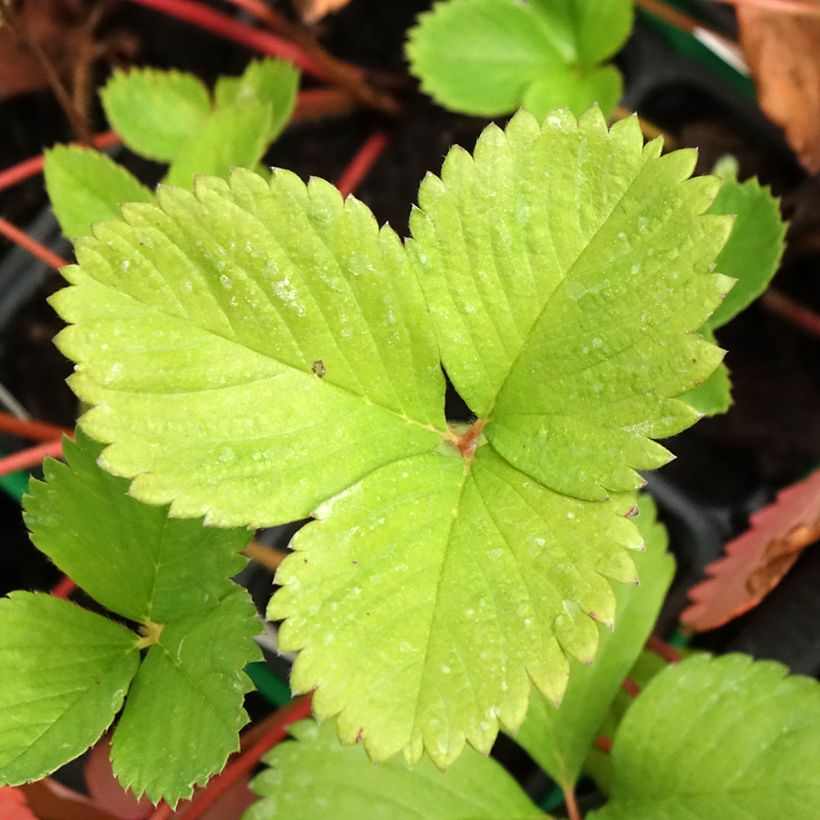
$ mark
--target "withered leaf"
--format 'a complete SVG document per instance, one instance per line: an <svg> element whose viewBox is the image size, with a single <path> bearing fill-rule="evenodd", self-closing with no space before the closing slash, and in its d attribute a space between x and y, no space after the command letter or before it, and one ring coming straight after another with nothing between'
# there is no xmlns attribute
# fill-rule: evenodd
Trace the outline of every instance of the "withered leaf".
<svg viewBox="0 0 820 820"><path fill-rule="evenodd" d="M340 9L348 4L351 0L295 0L300 14L305 23L311 24L315 23L327 15Z"/></svg>
<svg viewBox="0 0 820 820"><path fill-rule="evenodd" d="M726 546L724 557L706 567L708 579L689 590L692 605L682 613L681 620L686 626L698 632L716 628L754 607L779 583L797 559L804 548L820 539L820 469L806 479L783 490L775 501L752 516L749 529Z"/></svg>
<svg viewBox="0 0 820 820"><path fill-rule="evenodd" d="M737 5L737 15L740 31L740 43L754 78L760 107L769 118L784 129L788 141L805 168L812 173L820 172L820 36L820 17L754 7L749 5Z"/></svg>

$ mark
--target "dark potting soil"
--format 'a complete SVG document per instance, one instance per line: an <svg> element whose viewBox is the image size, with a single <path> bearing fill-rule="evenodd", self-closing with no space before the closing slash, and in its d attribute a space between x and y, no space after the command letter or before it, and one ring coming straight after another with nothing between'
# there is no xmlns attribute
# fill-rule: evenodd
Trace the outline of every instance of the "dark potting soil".
<svg viewBox="0 0 820 820"><path fill-rule="evenodd" d="M668 444L678 459L650 479L678 559L679 572L661 621L662 629L672 628L685 600L685 590L700 577L703 565L718 555L725 541L745 528L749 513L768 502L779 489L817 466L820 447L820 377L818 341L756 304L718 333L732 374L735 405L726 416L705 420ZM775 287L820 312L820 183L805 177L778 131L757 113L754 105L691 62L664 54L655 31L641 23L620 61L627 75L627 103L671 134L678 144L699 147L699 171L708 171L727 152L739 158L742 178L756 174L782 198L784 212L791 221L788 250ZM391 136L389 147L356 194L403 235L420 181L428 170L437 171L450 144L470 148L485 122L446 112L412 91L406 95L406 116L393 122L374 112L360 111L345 117L292 125L267 156L268 163L336 181L351 156L377 128L387 128ZM820 560L806 553L777 592L757 610L695 643L717 650L740 648L762 657L777 657L809 675L820 672L820 642L815 624L820 605ZM71 367L50 343L61 324L44 300L61 282L51 274L33 296L0 329L0 380L39 418L70 426L77 404L63 382ZM194 71L211 83L219 73L239 73L252 55L237 46L146 9L124 4L105 25L135 33L142 44L137 63ZM403 71L403 35L427 0L356 1L320 25L322 41L334 54L370 68ZM0 169L70 136L61 112L45 91L0 104ZM0 560L0 593L13 588L49 588L58 574L28 543L16 503L0 499L0 524L6 537ZM0 194L0 213L25 228L45 204L40 177ZM117 156L152 182L160 170L123 152ZM23 443L7 440L0 442L9 451ZM271 579L263 574L257 582L267 587Z"/></svg>

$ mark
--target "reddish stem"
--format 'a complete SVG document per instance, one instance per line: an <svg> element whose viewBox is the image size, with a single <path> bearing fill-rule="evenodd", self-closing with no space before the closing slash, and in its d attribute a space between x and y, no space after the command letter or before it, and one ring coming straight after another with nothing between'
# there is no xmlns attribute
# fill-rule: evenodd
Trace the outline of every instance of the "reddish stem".
<svg viewBox="0 0 820 820"><path fill-rule="evenodd" d="M661 639L653 635L646 641L646 648L658 655L669 663L677 663L682 659L682 655L673 647Z"/></svg>
<svg viewBox="0 0 820 820"><path fill-rule="evenodd" d="M191 0L130 0L130 2L156 10L199 27L264 54L278 57L291 61L307 73L320 80L332 82L334 78L318 61L299 46L269 32L251 27L228 16Z"/></svg>
<svg viewBox="0 0 820 820"><path fill-rule="evenodd" d="M367 176L388 145L389 139L385 132L379 131L374 134L367 140L353 157L337 182L337 187L343 196L347 196L355 190Z"/></svg>
<svg viewBox="0 0 820 820"><path fill-rule="evenodd" d="M37 241L27 235L27 234L4 219L0 217L0 234L27 251L39 259L47 265L57 270L67 265L68 262Z"/></svg>
<svg viewBox="0 0 820 820"><path fill-rule="evenodd" d="M761 304L769 311L785 319L794 325L814 336L820 338L820 316L811 310L799 304L776 289L769 289L761 298Z"/></svg>
<svg viewBox="0 0 820 820"><path fill-rule="evenodd" d="M582 816L578 805L574 791L572 787L562 786L563 793L568 816L568 820L582 820Z"/></svg>
<svg viewBox="0 0 820 820"><path fill-rule="evenodd" d="M68 598L73 591L77 588L75 583L67 576L63 576L53 587L50 594L54 597L62 599Z"/></svg>
<svg viewBox="0 0 820 820"><path fill-rule="evenodd" d="M311 711L311 697L305 696L293 701L272 715L267 729L255 743L236 757L234 761L197 793L182 814L188 820L194 820L204 815L223 794L245 775L251 771L268 750L287 736L287 728L290 724L308 717ZM171 816L169 808L163 804L155 811L149 820L160 820Z"/></svg>
<svg viewBox="0 0 820 820"><path fill-rule="evenodd" d="M0 172L0 190L3 190L21 182L43 171L45 159L45 154L41 154L23 161ZM115 133L110 131L95 135L91 141L95 148L102 149L116 145L121 143L121 138ZM71 143L77 145L81 143Z"/></svg>
<svg viewBox="0 0 820 820"><path fill-rule="evenodd" d="M680 29L689 33L693 33L700 25L698 21L670 6L661 0L637 0L637 5L644 8L647 11Z"/></svg>
<svg viewBox="0 0 820 820"><path fill-rule="evenodd" d="M62 456L63 443L62 437L56 440L35 446L0 459L0 477L16 471L32 467L41 463L45 457L50 456L57 458Z"/></svg>
<svg viewBox="0 0 820 820"><path fill-rule="evenodd" d="M8 413L0 412L0 431L24 438L50 442L64 434L70 434L69 430L47 423L34 420L20 419Z"/></svg>

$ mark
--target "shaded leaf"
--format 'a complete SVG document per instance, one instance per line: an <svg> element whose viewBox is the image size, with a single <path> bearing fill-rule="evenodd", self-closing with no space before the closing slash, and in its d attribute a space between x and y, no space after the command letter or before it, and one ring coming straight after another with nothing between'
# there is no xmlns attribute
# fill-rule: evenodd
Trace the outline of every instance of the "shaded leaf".
<svg viewBox="0 0 820 820"><path fill-rule="evenodd" d="M578 115L596 100L607 115L615 108L623 88L620 73L613 67L600 68L599 63L619 50L632 28L632 3L628 0L533 0L528 4L509 0L450 0L436 4L431 12L421 15L415 28L410 30L407 51L413 73L421 80L423 89L444 106L466 113L493 116L509 113L522 105L540 118L556 107L568 107Z"/></svg>
<svg viewBox="0 0 820 820"><path fill-rule="evenodd" d="M179 619L164 627L156 644L150 648L133 683L124 711L113 734L111 756L114 772L121 783L138 797L144 793L156 804L162 797L173 806L180 799L190 797L194 785L202 784L223 768L229 754L239 748L238 733L249 719L242 706L245 693L254 688L243 670L246 664L259 659L260 651L251 638L260 631L255 609L243 590L235 590L213 607Z"/></svg>
<svg viewBox="0 0 820 820"><path fill-rule="evenodd" d="M49 458L45 463L45 482L31 480L28 496L24 498L24 517L35 545L82 588L110 610L137 622L163 623L206 609L234 586L229 578L240 571L246 562L238 553L251 538L246 529L226 530L203 528L200 521L168 519L166 508L146 506L127 494L129 482L106 473L96 465L102 447L79 430L76 443L64 439L65 464Z"/></svg>
<svg viewBox="0 0 820 820"><path fill-rule="evenodd" d="M58 146L46 152L44 168L46 187L52 207L64 234L70 237L76 237L89 233L92 223L110 220L119 216L119 205L128 202L150 202L154 196L132 174L105 155L95 150L65 146Z"/></svg>
<svg viewBox="0 0 820 820"><path fill-rule="evenodd" d="M163 71L141 68L126 72L116 71L100 93L106 115L112 127L122 138L125 144L137 153L160 162L170 162L176 158L190 137L205 125L211 111L210 94L203 84L193 75L176 71Z"/></svg>
<svg viewBox="0 0 820 820"><path fill-rule="evenodd" d="M770 661L756 662L744 655L729 655L719 658L698 655L660 672L640 695L622 720L611 753L615 776L609 804L588 816L594 818L689 820L694 817L753 817L759 820L811 817L820 801L820 778L817 766L817 739L820 728L820 684L806 677L788 676L786 667Z"/></svg>
<svg viewBox="0 0 820 820"><path fill-rule="evenodd" d="M674 561L666 549L668 540L665 529L657 522L654 502L646 495L639 500L640 514L636 520L646 546L646 553L634 557L641 582L640 586L618 586L614 631L602 632L598 653L591 667L572 663L566 692L558 708L538 693L534 693L527 716L515 739L556 782L569 789L573 788L602 721L651 632L674 573Z"/></svg>
<svg viewBox="0 0 820 820"><path fill-rule="evenodd" d="M220 77L217 81L214 94L217 108L252 102L269 105L271 109L271 118L266 141L273 142L291 118L296 102L300 73L291 63L280 60L268 59L252 61L240 77Z"/></svg>
<svg viewBox="0 0 820 820"><path fill-rule="evenodd" d="M68 602L43 594L15 592L0 600L0 667L3 671L0 689L0 784L13 785L40 779L76 757L93 744L109 726L122 705L126 692L139 664L136 636L125 628Z"/></svg>
<svg viewBox="0 0 820 820"><path fill-rule="evenodd" d="M439 820L495 820L499 818L548 818L530 800L514 780L496 761L469 749L445 774L427 759L411 770L398 760L374 766L361 748L340 747L332 722L318 725L311 720L290 725L289 731L295 740L277 745L264 760L271 767L252 780L252 788L261 798L244 816L243 820L269 820L298 817L302 820L324 820L330 812L335 820L407 820L424 817Z"/></svg>
<svg viewBox="0 0 820 820"><path fill-rule="evenodd" d="M717 271L738 280L710 318L708 324L713 330L721 327L746 308L765 291L778 268L783 254L786 224L782 218L778 201L767 187L761 186L755 177L741 183L731 179L725 180L708 212L714 214L735 215L735 223L726 245L716 260Z"/></svg>
<svg viewBox="0 0 820 820"><path fill-rule="evenodd" d="M747 3L738 6L736 10L740 33L739 40L756 85L758 101L762 110L774 122L785 130L786 138L805 168L812 173L820 172L820 122L815 114L820 107L820 17L788 13L773 9L757 8Z"/></svg>
<svg viewBox="0 0 820 820"><path fill-rule="evenodd" d="M707 579L688 591L693 604L681 614L681 622L697 632L715 628L753 608L779 583L797 559L804 548L820 539L820 469L806 479L783 490L774 502L753 515L747 531L726 545L724 557L706 567Z"/></svg>

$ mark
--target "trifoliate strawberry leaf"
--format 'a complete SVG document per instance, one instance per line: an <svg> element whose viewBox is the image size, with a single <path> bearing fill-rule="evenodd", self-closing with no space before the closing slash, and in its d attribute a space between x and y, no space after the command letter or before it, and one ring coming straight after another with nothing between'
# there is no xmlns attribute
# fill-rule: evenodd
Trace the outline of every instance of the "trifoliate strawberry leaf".
<svg viewBox="0 0 820 820"><path fill-rule="evenodd" d="M621 585L616 589L617 605L614 631L603 632L600 638L598 654L590 667L573 662L565 695L558 708L538 693L534 693L526 719L515 738L550 775L553 779L565 788L573 788L600 724L651 632L674 573L674 560L666 550L667 538L665 529L656 522L656 509L650 497L644 495L639 502L640 513L636 521L646 545L646 553L635 556L641 586Z"/></svg>
<svg viewBox="0 0 820 820"><path fill-rule="evenodd" d="M159 71L151 69L133 69L128 72L116 71L101 92L101 99L109 122L127 146L139 154L161 162L169 162L176 158L191 135L204 126L211 112L210 95L205 86L193 75L176 71Z"/></svg>
<svg viewBox="0 0 820 820"><path fill-rule="evenodd" d="M703 655L687 659L659 674L638 697L621 723L611 751L614 779L610 802L603 809L588 816L604 820L646 818L685 820L696 817L745 817L768 820L811 817L820 803L820 780L817 764L820 726L820 684L806 677L788 676L786 667L770 661L754 662L748 656L730 655L715 659Z"/></svg>
<svg viewBox="0 0 820 820"><path fill-rule="evenodd" d="M111 723L122 704L127 690L139 663L137 636L125 628L68 602L43 594L15 592L0 601L0 668L3 674L0 689L0 783L13 785L39 779L81 754L99 738Z"/></svg>
<svg viewBox="0 0 820 820"><path fill-rule="evenodd" d="M255 102L270 106L272 111L267 137L268 142L274 141L290 119L296 103L300 75L298 70L289 62L271 59L250 62L243 75L236 77L220 77L217 81L214 92L216 105L220 108L236 104Z"/></svg>
<svg viewBox="0 0 820 820"><path fill-rule="evenodd" d="M150 202L154 196L132 174L105 155L94 150L67 146L58 146L45 153L44 173L47 191L56 217L65 236L76 237L89 233L91 224L116 218L119 214L119 206L126 202Z"/></svg>
<svg viewBox="0 0 820 820"><path fill-rule="evenodd" d="M717 184L711 179L686 180L694 162L691 151L659 157L659 142L644 148L637 122L625 121L609 131L597 110L576 123L567 113L552 115L542 127L527 113L516 116L505 133L489 128L471 157L453 151L440 179L428 177L414 221L414 264L389 228L380 231L368 209L318 180L307 186L290 173L277 171L269 182L250 172L236 172L229 182L201 177L193 191L161 189L157 205L135 205L76 244L79 264L65 270L73 285L53 300L71 326L58 337L61 349L79 364L71 386L93 407L81 423L97 439L111 444L100 458L114 473L133 479L130 494L221 526L274 524L315 514L280 571L271 617L287 618L280 635L283 648L304 649L293 670L294 690L316 689L313 704L319 716L338 715L343 740L363 739L372 756L383 759L402 749L412 762L426 749L440 766L454 761L466 742L488 751L501 723L513 730L523 721L532 680L547 697L559 700L566 682L569 655L591 662L599 636L590 614L606 623L615 617L615 597L606 579L635 581L629 550L642 540L626 519L639 470L658 466L670 456L648 437L672 435L698 417L677 397L715 368L721 353L694 334L718 302L726 281L708 270L728 233L729 219L703 215ZM471 427L445 425L439 351L448 375L479 418Z"/></svg>
<svg viewBox="0 0 820 820"><path fill-rule="evenodd" d="M294 740L279 744L264 759L270 767L252 781L251 787L261 798L244 816L244 820L272 820L298 817L302 820L323 820L330 813L335 820L408 820L412 818L435 818L439 820L495 820L499 818L548 818L530 800L509 774L496 762L470 749L446 772L442 772L426 759L411 771L399 760L373 766L362 749L341 747L331 722L318 725L312 721L304 721L288 727Z"/></svg>
<svg viewBox="0 0 820 820"><path fill-rule="evenodd" d="M120 782L139 796L144 792L154 803L163 798L172 805L191 794L194 785L206 782L211 775L222 769L229 754L238 749L238 732L249 720L242 706L244 694L253 687L243 670L245 665L259 659L261 653L251 638L260 631L255 609L244 591L236 589L214 606L172 622L164 627L143 662L131 688L125 709L113 735L111 753L113 769Z"/></svg>
<svg viewBox="0 0 820 820"><path fill-rule="evenodd" d="M241 570L245 561L237 554L251 538L247 529L221 530L202 527L200 521L168 519L166 508L146 506L127 494L129 482L104 472L96 463L103 447L78 430L76 443L66 439L64 445L65 464L49 458L45 464L45 482L31 480L29 495L24 498L25 519L35 545L82 588L110 610L137 622L163 623L206 609L234 587L230 578Z"/></svg>
<svg viewBox="0 0 820 820"><path fill-rule="evenodd" d="M600 62L617 52L630 32L632 21L632 0L532 0L527 4L514 0L450 0L436 4L432 11L420 16L418 24L410 31L407 50L413 73L421 80L423 89L444 106L466 113L493 116L509 113L522 105L540 118L555 107L568 107L578 115L596 100L606 113L611 113L621 96L622 84L620 73L613 66L601 67Z"/></svg>
<svg viewBox="0 0 820 820"><path fill-rule="evenodd" d="M718 271L738 280L709 320L709 327L714 330L725 324L746 308L765 291L778 268L784 249L784 239L787 227L781 216L779 202L771 193L770 188L761 186L755 177L742 183L732 179L725 180L709 210L710 214L735 214L736 220L728 241L716 261Z"/></svg>
<svg viewBox="0 0 820 820"><path fill-rule="evenodd" d="M199 132L191 137L170 167L165 180L169 184L190 187L196 175L205 174L227 177L234 167L252 167L256 165L264 153L268 143L268 134L271 128L272 114L270 105L252 101L239 103L221 108L212 113Z"/></svg>

